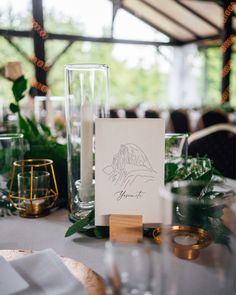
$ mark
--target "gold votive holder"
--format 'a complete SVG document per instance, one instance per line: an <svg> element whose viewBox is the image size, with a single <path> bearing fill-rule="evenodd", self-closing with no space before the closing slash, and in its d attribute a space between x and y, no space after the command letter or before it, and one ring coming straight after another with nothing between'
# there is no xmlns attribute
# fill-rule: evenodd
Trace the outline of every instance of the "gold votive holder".
<svg viewBox="0 0 236 295"><path fill-rule="evenodd" d="M204 229L190 226L177 225L173 225L168 227L164 229L164 233L163 235L161 227L157 227L153 232L153 236L156 242L159 244L166 242L168 243L176 257L187 260L193 260L198 258L201 249L205 248L210 245L212 241L211 237Z"/></svg>
<svg viewBox="0 0 236 295"><path fill-rule="evenodd" d="M58 196L58 190L54 171L53 166L53 161L48 159L26 159L28 160L15 161L13 164L13 169L9 192L9 198L12 203L22 217L36 218L44 216L48 214L55 203Z"/></svg>
<svg viewBox="0 0 236 295"><path fill-rule="evenodd" d="M46 210L45 206L45 202L46 203L44 199L39 199L35 200L31 200L33 201L27 200L26 199L24 204L25 206L25 211L20 211L20 215L23 217L38 217L46 215L49 213L49 210Z"/></svg>

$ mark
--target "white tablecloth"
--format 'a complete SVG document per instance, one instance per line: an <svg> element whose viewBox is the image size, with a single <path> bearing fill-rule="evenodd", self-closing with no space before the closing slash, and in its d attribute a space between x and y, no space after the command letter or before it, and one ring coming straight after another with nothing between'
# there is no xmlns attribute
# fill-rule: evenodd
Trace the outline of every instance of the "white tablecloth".
<svg viewBox="0 0 236 295"><path fill-rule="evenodd" d="M71 224L68 218L68 210L62 209L52 213L48 216L37 219L22 218L18 216L11 216L0 218L0 249L21 249L42 250L46 248L52 248L60 255L66 256L78 260L98 273L102 275L104 274L103 263L103 257L105 240L99 240L82 235L76 234L67 238L64 237L66 231Z"/></svg>
<svg viewBox="0 0 236 295"><path fill-rule="evenodd" d="M64 237L66 231L71 224L68 218L68 210L62 209L51 213L51 215L37 219L32 219L22 218L18 216L9 216L0 218L0 249L21 249L42 250L48 248L52 248L60 255L66 256L79 261L95 271L102 276L105 277L104 258L104 247L106 240L100 240L93 238L87 237L83 235L77 234L67 238ZM192 273L195 277L198 271L200 275L205 267L198 263L194 265L192 262L183 261L175 258L175 265L180 269L185 269L183 274L185 279ZM161 263L161 256L157 245L153 245L154 250L155 268L157 275L160 271ZM229 184L236 189L236 181L228 181ZM203 249L202 257L207 256L207 252ZM188 263L189 270L184 267ZM189 278L189 283L192 283ZM227 248L226 251L228 253Z"/></svg>

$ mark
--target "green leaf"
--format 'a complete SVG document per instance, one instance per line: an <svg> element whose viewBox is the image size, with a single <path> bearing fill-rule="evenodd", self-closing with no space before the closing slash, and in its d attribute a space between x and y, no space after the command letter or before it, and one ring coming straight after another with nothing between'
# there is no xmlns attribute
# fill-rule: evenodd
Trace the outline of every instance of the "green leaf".
<svg viewBox="0 0 236 295"><path fill-rule="evenodd" d="M34 122L28 118L27 117L27 121L34 135L37 136L40 134L36 125L35 122Z"/></svg>
<svg viewBox="0 0 236 295"><path fill-rule="evenodd" d="M12 113L16 113L19 112L19 106L13 103L12 104L11 102L9 107Z"/></svg>
<svg viewBox="0 0 236 295"><path fill-rule="evenodd" d="M94 230L94 234L96 238L101 239L105 238L109 236L109 228L105 226L96 226Z"/></svg>
<svg viewBox="0 0 236 295"><path fill-rule="evenodd" d="M79 231L83 230L84 227L89 224L89 221L94 218L94 210L92 210L86 217L80 220L79 220L76 222L71 226L70 226L65 235L65 237L68 237Z"/></svg>
<svg viewBox="0 0 236 295"><path fill-rule="evenodd" d="M51 131L49 127L42 123L40 123L40 127L41 127L45 135L49 137L52 136Z"/></svg>
<svg viewBox="0 0 236 295"><path fill-rule="evenodd" d="M19 116L19 121L20 129L26 136L26 138L29 133L29 126L26 120L20 115Z"/></svg>
<svg viewBox="0 0 236 295"><path fill-rule="evenodd" d="M172 181L175 176L178 169L178 165L174 163L166 163L165 166L165 181L166 183Z"/></svg>
<svg viewBox="0 0 236 295"><path fill-rule="evenodd" d="M210 170L206 172L201 175L197 178L197 180L206 181L210 181L213 175L213 174L212 170Z"/></svg>
<svg viewBox="0 0 236 295"><path fill-rule="evenodd" d="M215 175L223 178L223 177L222 173L218 171L215 167L212 167L213 174Z"/></svg>
<svg viewBox="0 0 236 295"><path fill-rule="evenodd" d="M24 96L24 92L26 91L27 87L27 81L23 75L22 77L21 77L15 81L13 83L12 89L16 102L19 102Z"/></svg>

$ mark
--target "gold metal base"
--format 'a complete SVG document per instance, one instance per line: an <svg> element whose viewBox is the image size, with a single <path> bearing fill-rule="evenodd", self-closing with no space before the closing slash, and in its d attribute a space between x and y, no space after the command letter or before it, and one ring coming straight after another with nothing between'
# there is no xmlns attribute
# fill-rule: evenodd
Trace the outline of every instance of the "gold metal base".
<svg viewBox="0 0 236 295"><path fill-rule="evenodd" d="M163 240L165 239L171 248L175 256L182 259L188 260L192 260L197 258L200 254L200 250L208 246L212 241L210 236L204 229L192 227L190 226L174 225L168 227L164 229L165 233L163 238L161 234L162 232L161 227L157 227L153 232L153 236L156 242L159 244L163 243ZM196 242L191 245L184 245L176 242L175 238L180 236L185 237L189 237Z"/></svg>
<svg viewBox="0 0 236 295"><path fill-rule="evenodd" d="M43 217L49 215L50 211L49 209L46 209L41 212L39 213L34 213L34 214L26 212L25 210L19 211L19 215L24 218L38 218Z"/></svg>
<svg viewBox="0 0 236 295"><path fill-rule="evenodd" d="M174 246L173 251L176 257L186 260L193 260L197 258L198 258L198 257L200 253L200 251L199 250L189 249L184 249L184 250L179 247L175 247Z"/></svg>

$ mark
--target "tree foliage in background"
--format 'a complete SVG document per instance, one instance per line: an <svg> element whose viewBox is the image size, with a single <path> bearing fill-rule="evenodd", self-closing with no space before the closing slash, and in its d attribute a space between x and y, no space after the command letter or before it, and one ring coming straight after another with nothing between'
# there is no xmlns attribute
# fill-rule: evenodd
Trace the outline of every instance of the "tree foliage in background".
<svg viewBox="0 0 236 295"><path fill-rule="evenodd" d="M59 58L52 69L48 74L48 83L51 94L61 96L64 94L64 65L68 63L104 63L109 65L110 69L110 92L112 100L111 103L117 106L134 106L141 103L146 102L154 106L160 104L164 105L161 100L165 100L167 96L167 88L162 85L168 81L165 75L160 75L156 64L152 65L148 70L144 69L142 65L142 61L134 67L128 67L126 61L120 61L114 58L113 51L115 45L109 44L103 44L83 42L75 42L66 53ZM74 34L82 34L84 25L76 23L73 19L67 20L62 19L51 11L44 11L45 15L45 29L50 28L49 32L53 31L57 32L60 27L60 32ZM33 76L34 66L22 56L12 47L8 43L3 37L0 37L1 43L1 50L0 54L1 62L0 66L11 60L16 60L21 61L25 76L30 80ZM46 47L47 62L51 62L56 55L67 45L67 41L49 40L45 43ZM33 43L31 39L15 37L11 39L18 44L31 58L33 55ZM0 97L10 100L11 96L9 82L0 77ZM30 9L24 16L18 16L18 20L25 29L31 23L30 16ZM9 23L9 28L16 28L16 19ZM0 16L0 25L2 24ZM106 35L106 29L103 34ZM9 15L12 12L8 11Z"/></svg>
<svg viewBox="0 0 236 295"><path fill-rule="evenodd" d="M210 48L208 49L207 50L207 57L208 55L207 64L207 80L208 78L207 92L204 104L212 106L221 104L221 83L222 77L221 79L222 71L222 53L220 49L221 48ZM235 52L232 56L232 61L231 84L231 104L235 106L236 106L236 85L235 81L236 73L236 57Z"/></svg>
<svg viewBox="0 0 236 295"><path fill-rule="evenodd" d="M110 67L110 82L111 103L116 106L124 107L130 107L142 103L146 103L155 106L161 106L168 107L167 95L168 91L168 75L159 72L156 64L154 64L147 69L143 69L142 62L134 67L128 67L126 61L119 61L113 57L113 53L114 45L83 42L75 42L67 52L57 60L56 64L49 73L48 78L48 84L52 95L62 96L64 92L64 65L67 63L107 63ZM221 84L222 54L219 48L211 48L206 50L208 57L207 62L208 66L207 73L208 80L207 93L203 94L203 105L219 105L221 96ZM73 19L64 18L62 15L56 15L54 11L44 10L45 29L51 32L77 34L83 35L84 25ZM14 29L31 29L31 2L29 2L29 6L24 14L13 14L11 7L6 11L0 11L0 27ZM3 37L0 37L1 48L0 55L0 67L9 61L16 60L22 62L24 73L29 82L34 75L34 66L17 52ZM67 45L66 41L51 40L46 42L46 48L47 62L52 61L55 56ZM30 57L34 56L32 39L15 37L11 39L22 47ZM232 104L236 106L236 83L234 83L236 75L236 55L233 53L232 64L231 89ZM8 81L0 77L0 98L7 100L11 99L10 85ZM107 30L104 30L104 36L107 36ZM203 78L200 83L205 83L203 74ZM204 66L202 63L202 73Z"/></svg>

